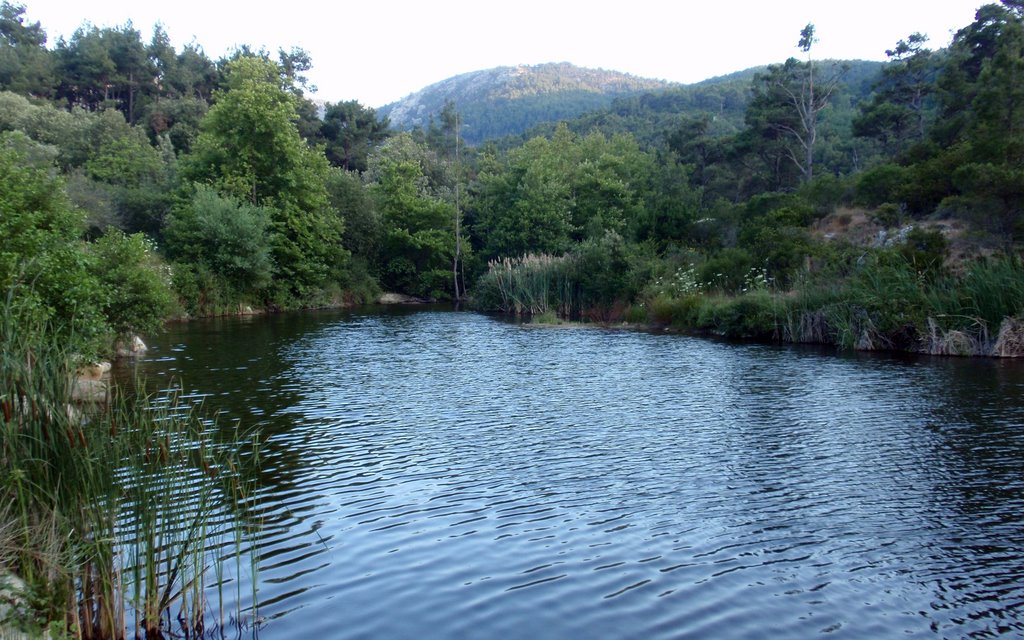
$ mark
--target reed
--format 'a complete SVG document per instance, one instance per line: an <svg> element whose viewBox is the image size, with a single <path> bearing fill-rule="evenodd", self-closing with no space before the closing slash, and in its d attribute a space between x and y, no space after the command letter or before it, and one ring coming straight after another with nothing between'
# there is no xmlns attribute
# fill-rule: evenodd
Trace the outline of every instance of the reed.
<svg viewBox="0 0 1024 640"><path fill-rule="evenodd" d="M524 316L534 316L553 313L562 318L578 317L580 312L576 287L572 275L572 258L568 256L554 256L542 254L528 254L518 258L502 258L488 262L488 271L482 276L477 288L481 306L498 310L506 313Z"/></svg>
<svg viewBox="0 0 1024 640"><path fill-rule="evenodd" d="M232 437L222 441L214 424L180 403L173 393L157 400L139 391L115 391L110 401L85 405L70 404L75 364L73 356L52 340L46 327L21 327L5 312L0 330L0 569L24 580L30 619L14 622L29 630L58 625L68 636L85 640L136 637L158 638L171 631L193 638L202 637L211 608L206 598L209 569L225 562L245 563L241 553L226 560L216 551L222 540L230 537L252 501L254 486L242 467L259 461L255 440Z"/></svg>
<svg viewBox="0 0 1024 640"><path fill-rule="evenodd" d="M971 263L960 275L944 274L939 277L925 277L895 255L870 256L865 263L844 279L801 282L788 300L785 339L797 342L833 343L845 348L865 350L898 349L940 355L1010 355L1017 352L1012 346L1017 335L1013 329L1024 314L1024 266L1016 257L1000 257Z"/></svg>

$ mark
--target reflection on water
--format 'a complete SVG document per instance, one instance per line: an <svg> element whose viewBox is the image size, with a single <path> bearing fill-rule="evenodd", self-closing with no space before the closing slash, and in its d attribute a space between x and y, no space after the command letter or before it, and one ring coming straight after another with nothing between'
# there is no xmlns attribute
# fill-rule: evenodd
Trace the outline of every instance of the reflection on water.
<svg viewBox="0 0 1024 640"><path fill-rule="evenodd" d="M925 359L722 343L685 337L596 330L534 330L469 313L366 310L220 320L177 325L158 339L140 369L156 387L180 377L187 391L264 434L260 593L266 618L261 637L640 637L802 638L822 634L839 637L1021 635L1024 628L1024 363L979 360Z"/></svg>

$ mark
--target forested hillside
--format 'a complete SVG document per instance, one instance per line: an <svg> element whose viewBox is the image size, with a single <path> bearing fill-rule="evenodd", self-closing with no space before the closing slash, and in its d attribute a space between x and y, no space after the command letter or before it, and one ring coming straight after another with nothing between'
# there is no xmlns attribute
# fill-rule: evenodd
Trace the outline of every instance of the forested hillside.
<svg viewBox="0 0 1024 640"><path fill-rule="evenodd" d="M403 130L429 126L439 115L446 103L453 103L460 113L462 136L469 145L508 135L523 133L539 123L555 122L608 106L615 98L668 87L668 82L639 78L615 71L580 68L568 63L550 63L530 66L502 67L462 74L431 85L379 110L396 127Z"/></svg>
<svg viewBox="0 0 1024 640"><path fill-rule="evenodd" d="M587 114L496 144L471 145L471 116L451 99L421 126L397 133L373 110L353 101L326 105L321 116L306 95L304 74L313 62L301 48L272 53L243 47L220 60L209 59L198 44L175 50L158 26L147 40L135 27L83 27L67 40L48 44L44 26L23 21L24 7L3 3L0 26L0 164L4 172L0 237L0 282L17 317L66 321L74 336L95 338L155 328L166 314L196 315L360 302L388 290L428 299L472 300L479 308L587 320L644 322L739 336L836 343L851 347L982 353L1006 348L1024 309L1024 274L1018 254L1024 233L1024 82L1024 17L1018 2L985 5L945 50L932 50L921 33L892 44L886 64L816 60L814 26L793 29L794 58L688 87L654 88L606 77L638 92ZM481 95L509 101L539 99L544 83L526 79L517 91L493 96L488 82L461 81ZM594 79L583 70L567 96Z"/></svg>
<svg viewBox="0 0 1024 640"><path fill-rule="evenodd" d="M757 67L693 84L673 87L615 99L609 107L595 110L566 120L570 129L581 135L597 129L608 135L627 133L633 136L646 147L654 147L672 135L688 122L695 120L708 120L708 134L719 136L735 134L743 128L753 80L766 71L766 67ZM883 63L864 61L824 61L827 74L843 69L843 85L832 106L838 117L850 118L855 107L871 93L873 84L879 79ZM546 123L538 126L527 135L550 135L557 123Z"/></svg>

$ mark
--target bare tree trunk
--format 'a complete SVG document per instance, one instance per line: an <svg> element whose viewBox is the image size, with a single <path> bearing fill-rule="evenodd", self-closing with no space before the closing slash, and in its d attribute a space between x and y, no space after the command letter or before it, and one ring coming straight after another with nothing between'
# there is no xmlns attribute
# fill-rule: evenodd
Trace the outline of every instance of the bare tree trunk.
<svg viewBox="0 0 1024 640"><path fill-rule="evenodd" d="M455 126L455 154L456 158L455 193L455 237L456 243L453 264L453 278L455 301L457 304L461 302L462 296L460 292L459 280L459 276L461 257L461 219L460 192L461 174L459 140L459 121L458 114L456 111ZM465 284L463 280L463 289Z"/></svg>

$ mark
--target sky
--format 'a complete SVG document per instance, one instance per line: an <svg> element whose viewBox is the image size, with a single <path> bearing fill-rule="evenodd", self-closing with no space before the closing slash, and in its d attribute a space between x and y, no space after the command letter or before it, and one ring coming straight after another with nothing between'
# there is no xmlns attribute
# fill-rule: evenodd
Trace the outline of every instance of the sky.
<svg viewBox="0 0 1024 640"><path fill-rule="evenodd" d="M365 106L378 107L457 74L500 66L562 62L629 73L636 76L688 83L802 55L796 46L801 28L814 22L818 41L811 53L816 58L885 60L885 51L915 31L929 35L931 48L947 46L954 32L972 22L980 0L734 0L727 2L680 0L581 1L573 0L418 0L308 2L304 1L173 0L164 3L141 0L13 0L26 6L26 19L43 23L51 46L61 37L69 38L85 21L99 27L117 27L130 21L148 43L155 23L162 23L176 49L195 41L214 60L242 44L273 51L299 46L310 53L314 67L308 76L319 90L313 97L325 101L357 100Z"/></svg>

